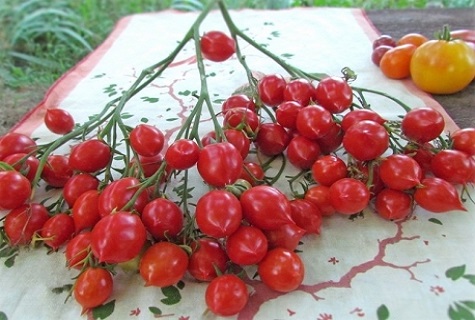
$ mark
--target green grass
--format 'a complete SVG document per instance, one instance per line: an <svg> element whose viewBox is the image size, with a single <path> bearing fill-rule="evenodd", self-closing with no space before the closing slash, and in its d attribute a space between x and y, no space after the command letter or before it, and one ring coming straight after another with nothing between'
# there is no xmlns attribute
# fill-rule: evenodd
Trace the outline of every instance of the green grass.
<svg viewBox="0 0 475 320"><path fill-rule="evenodd" d="M46 85L50 84L103 41L118 20L123 16L135 13L155 11L171 8L183 10L199 10L210 0L88 0L78 1L56 0L10 0L0 2L0 84L15 88L33 84ZM305 6L359 7L367 9L389 9L422 8L434 1L445 7L475 7L475 0L225 0L229 8L281 9L290 7Z"/></svg>

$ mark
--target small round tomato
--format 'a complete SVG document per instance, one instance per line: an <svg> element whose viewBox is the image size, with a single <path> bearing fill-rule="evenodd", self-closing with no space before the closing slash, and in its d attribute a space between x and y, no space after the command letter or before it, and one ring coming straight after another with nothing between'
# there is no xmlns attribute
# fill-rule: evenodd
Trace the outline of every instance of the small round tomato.
<svg viewBox="0 0 475 320"><path fill-rule="evenodd" d="M382 217L389 220L398 220L406 218L412 211L413 205L413 200L410 195L402 191L395 190L391 189L383 189L377 194L375 202L375 207L378 214Z"/></svg>
<svg viewBox="0 0 475 320"><path fill-rule="evenodd" d="M69 164L69 158L64 155L49 155L40 177L50 186L59 188L64 187L68 180L72 177L74 173L72 169Z"/></svg>
<svg viewBox="0 0 475 320"><path fill-rule="evenodd" d="M372 62L377 66L379 67L380 65L381 60L385 53L395 47L391 46L385 45L380 45L373 50L371 57Z"/></svg>
<svg viewBox="0 0 475 320"><path fill-rule="evenodd" d="M284 101L297 101L300 105L305 106L309 105L310 102L314 100L315 94L315 89L311 83L305 79L300 78L289 81L286 85L284 92Z"/></svg>
<svg viewBox="0 0 475 320"><path fill-rule="evenodd" d="M92 173L100 170L104 168L108 165L112 158L112 152L110 146L105 143L104 141L96 139L89 139L91 140L86 140L76 145L72 148L71 153L69 157L69 166L74 170Z"/></svg>
<svg viewBox="0 0 475 320"><path fill-rule="evenodd" d="M292 220L295 221L295 224L306 231L306 233L310 233L319 234L322 221L322 214L320 210L316 204L307 199L294 199L290 202L291 206Z"/></svg>
<svg viewBox="0 0 475 320"><path fill-rule="evenodd" d="M14 132L10 132L0 137L0 161L3 161L4 158L12 154L19 153L32 154L37 148L35 141L27 135Z"/></svg>
<svg viewBox="0 0 475 320"><path fill-rule="evenodd" d="M475 128L462 128L464 129L459 129L454 132L451 137L453 144L453 149L457 150L462 151L472 156L475 156Z"/></svg>
<svg viewBox="0 0 475 320"><path fill-rule="evenodd" d="M129 137L131 146L136 153L142 156L150 157L159 154L163 147L165 138L163 133L157 128L153 126L145 124L140 124L131 130Z"/></svg>
<svg viewBox="0 0 475 320"><path fill-rule="evenodd" d="M74 175L68 180L64 186L63 191L63 196L65 200L71 209L73 207L74 203L81 194L87 191L92 190L97 190L99 184L99 180L94 176L88 173L81 173Z"/></svg>
<svg viewBox="0 0 475 320"><path fill-rule="evenodd" d="M296 129L296 125L297 117L299 111L302 107L302 105L296 101L284 101L279 105L275 111L277 124L278 123L284 127L290 129Z"/></svg>
<svg viewBox="0 0 475 320"><path fill-rule="evenodd" d="M211 190L199 199L196 204L195 216L196 222L200 230L206 235L217 238L222 238L230 235L236 231L240 226L243 214L240 202L231 192L224 190Z"/></svg>
<svg viewBox="0 0 475 320"><path fill-rule="evenodd" d="M71 214L74 221L75 229L77 233L85 229L90 229L99 221L101 217L98 206L99 200L99 191L95 190L88 190L83 193L77 198L72 207L72 212Z"/></svg>
<svg viewBox="0 0 475 320"><path fill-rule="evenodd" d="M81 270L83 267L89 263L87 258L90 251L91 236L91 232L83 232L75 236L66 244L65 253L66 263L68 267Z"/></svg>
<svg viewBox="0 0 475 320"><path fill-rule="evenodd" d="M145 280L145 286L167 287L175 284L183 278L188 268L189 258L186 252L178 245L167 241L163 241L154 244L145 251L140 261L139 269L141 277Z"/></svg>
<svg viewBox="0 0 475 320"><path fill-rule="evenodd" d="M94 268L90 267L83 271L76 280L76 281L73 287L73 295L76 300L83 308L84 311L98 306L102 304L111 296L113 289L113 279L111 273L105 269L101 268Z"/></svg>
<svg viewBox="0 0 475 320"><path fill-rule="evenodd" d="M272 74L270 75L266 75L258 81L258 94L261 101L265 104L272 107L278 106L280 104L284 101L284 91L286 86L286 82L282 75L278 74Z"/></svg>
<svg viewBox="0 0 475 320"><path fill-rule="evenodd" d="M172 143L168 148L165 154L164 158L168 165L172 168L178 170L185 170L190 168L194 166L198 160L200 153L200 149L196 142L192 140L188 139L179 139Z"/></svg>
<svg viewBox="0 0 475 320"><path fill-rule="evenodd" d="M19 207L25 203L30 196L32 191L30 181L24 176L19 172L11 170L13 171L0 171L0 209L13 209Z"/></svg>
<svg viewBox="0 0 475 320"><path fill-rule="evenodd" d="M428 211L435 213L443 213L448 211L457 210L466 211L460 199L458 192L454 185L440 178L434 177L429 177L421 180L421 186L417 188L414 194L414 200L419 206Z"/></svg>
<svg viewBox="0 0 475 320"><path fill-rule="evenodd" d="M300 227L294 223L289 223L278 227L277 229L269 230L264 231L268 241L269 249L273 249L278 247L283 248L290 250L296 250L297 247L301 242L302 237L306 234L306 230Z"/></svg>
<svg viewBox="0 0 475 320"><path fill-rule="evenodd" d="M410 140L420 143L425 143L437 138L443 132L445 125L445 121L442 115L435 109L428 107L421 107L410 110L404 117L401 122L401 131Z"/></svg>
<svg viewBox="0 0 475 320"><path fill-rule="evenodd" d="M183 213L179 206L172 201L165 198L157 198L148 203L144 208L141 215L141 218L147 231L157 240L163 240L175 238L181 231L183 227L184 221Z"/></svg>
<svg viewBox="0 0 475 320"><path fill-rule="evenodd" d="M454 150L442 150L435 154L431 162L431 168L434 175L447 181L454 184L465 184L469 183L475 169L472 165L472 162L469 155L462 151Z"/></svg>
<svg viewBox="0 0 475 320"><path fill-rule="evenodd" d="M267 252L268 248L268 241L263 231L257 227L251 226L241 225L236 231L227 238L226 245L226 251L231 261L239 265L243 266L257 264L263 259Z"/></svg>
<svg viewBox="0 0 475 320"><path fill-rule="evenodd" d="M334 155L325 155L315 161L311 168L312 177L315 181L321 185L330 186L335 182L340 179L347 177L347 167L345 162L340 158Z"/></svg>
<svg viewBox="0 0 475 320"><path fill-rule="evenodd" d="M390 188L396 190L408 190L418 185L422 178L423 172L419 164L411 157L405 154L394 154L384 158L379 167L379 176L385 185Z"/></svg>
<svg viewBox="0 0 475 320"><path fill-rule="evenodd" d="M287 148L287 157L290 163L299 168L305 170L310 169L313 164L318 158L321 154L321 151L318 142L299 135L297 135L291 139Z"/></svg>
<svg viewBox="0 0 475 320"><path fill-rule="evenodd" d="M373 48L374 49L382 45L386 45L391 47L395 47L397 44L396 40L391 36L386 34L383 34L374 40L372 44Z"/></svg>
<svg viewBox="0 0 475 320"><path fill-rule="evenodd" d="M35 203L23 205L8 212L4 221L4 229L9 241L12 246L21 245L26 245L30 243L34 234L40 231L43 226L49 218L48 211L43 205Z"/></svg>
<svg viewBox="0 0 475 320"><path fill-rule="evenodd" d="M273 290L286 293L294 290L298 288L302 282L304 277L305 271L303 262L297 254L291 250L280 248L276 248L269 251L262 261L258 264L258 273L263 283L268 287Z"/></svg>
<svg viewBox="0 0 475 320"><path fill-rule="evenodd" d="M221 244L216 239L208 238L201 238L190 243L191 253L189 258L188 271L194 278L200 281L210 281L218 276L217 272L224 273L227 268L227 264L229 260L226 253Z"/></svg>
<svg viewBox="0 0 475 320"><path fill-rule="evenodd" d="M344 111L350 107L353 101L353 92L350 86L347 81L342 78L338 77L326 77L320 81L316 87L315 93L316 97L316 102L332 113L340 113Z"/></svg>
<svg viewBox="0 0 475 320"><path fill-rule="evenodd" d="M334 122L329 132L322 137L317 139L316 140L320 147L322 154L329 154L334 152L341 146L344 134L340 124L336 122Z"/></svg>
<svg viewBox="0 0 475 320"><path fill-rule="evenodd" d="M222 187L234 183L239 177L242 170L243 160L241 155L234 145L228 142L221 142L208 145L201 150L197 164L198 172L205 182L214 187Z"/></svg>
<svg viewBox="0 0 475 320"><path fill-rule="evenodd" d="M397 40L397 46L403 45L406 44L410 44L414 45L417 47L430 40L427 37L419 33L409 33L402 36L402 37Z"/></svg>
<svg viewBox="0 0 475 320"><path fill-rule="evenodd" d="M351 126L345 133L342 143L347 152L356 159L360 161L367 161L375 159L383 154L389 148L389 134L384 126L376 122L369 120L364 120Z"/></svg>
<svg viewBox="0 0 475 320"><path fill-rule="evenodd" d="M374 111L370 109L356 109L349 112L342 118L341 125L342 130L346 132L352 125L364 120L371 120L378 123L382 125L387 121Z"/></svg>
<svg viewBox="0 0 475 320"><path fill-rule="evenodd" d="M445 29L441 37L436 40L430 40L419 46L414 52L410 64L410 73L413 83L422 90L434 94L451 94L463 90L471 83L475 76L475 51L462 40L450 39L450 35Z"/></svg>
<svg viewBox="0 0 475 320"><path fill-rule="evenodd" d="M370 192L364 183L358 180L351 178L344 178L339 180L330 186L329 195L331 204L337 212L348 215L356 214L366 208L370 199Z"/></svg>
<svg viewBox="0 0 475 320"><path fill-rule="evenodd" d="M258 184L262 182L265 177L265 173L261 165L257 163L251 162L247 162L243 164L243 169L239 178L247 181L253 186Z"/></svg>
<svg viewBox="0 0 475 320"><path fill-rule="evenodd" d="M69 215L65 213L59 213L49 218L45 223L41 231L41 236L45 244L54 250L56 250L65 243L71 239L75 231L75 227L73 218Z"/></svg>
<svg viewBox="0 0 475 320"><path fill-rule="evenodd" d="M382 57L380 61L380 68L384 75L391 79L401 79L408 78L411 74L410 70L411 62L412 57L417 47L412 44L406 44L397 46L387 51Z"/></svg>
<svg viewBox="0 0 475 320"><path fill-rule="evenodd" d="M287 147L291 139L291 137L284 127L277 123L264 123L266 124L261 124L255 140L255 142L260 152L265 155L270 156L274 156L282 153Z"/></svg>
<svg viewBox="0 0 475 320"><path fill-rule="evenodd" d="M67 111L63 109L47 109L44 119L45 124L48 129L52 132L58 134L64 135L70 132L74 129L74 124L75 126L74 120L71 114Z"/></svg>
<svg viewBox="0 0 475 320"><path fill-rule="evenodd" d="M331 129L334 123L332 115L329 111L321 106L317 105L309 105L309 106L302 108L299 112L297 116L296 125L297 131L303 136L310 139L316 139L321 138L327 134Z"/></svg>
<svg viewBox="0 0 475 320"><path fill-rule="evenodd" d="M101 217L107 216L115 211L130 209L141 213L148 202L148 197L147 192L143 191L139 194L130 208L124 208L132 199L140 187L140 182L137 178L131 177L126 177L114 181L107 185L100 194L99 198L98 207Z"/></svg>
<svg viewBox="0 0 475 320"><path fill-rule="evenodd" d="M32 182L37 172L39 161L36 157L29 155L25 153L15 153L5 157L2 161L10 165L17 171L24 175L30 182Z"/></svg>
<svg viewBox="0 0 475 320"><path fill-rule="evenodd" d="M254 112L255 112L256 108L255 103L250 97L244 94L234 94L226 99L223 103L222 106L222 113L224 114L230 109L234 108L243 107L249 109Z"/></svg>
<svg viewBox="0 0 475 320"><path fill-rule="evenodd" d="M203 57L211 61L218 62L224 61L230 58L235 52L235 41L230 37L224 33L220 31L209 31L204 34L201 38L200 43L200 47Z"/></svg>
<svg viewBox="0 0 475 320"><path fill-rule="evenodd" d="M316 205L320 211L323 216L329 216L335 213L335 209L332 205L330 200L329 187L320 185L314 185L305 192L304 199Z"/></svg>
<svg viewBox="0 0 475 320"><path fill-rule="evenodd" d="M226 275L221 275L211 281L209 285L207 286L205 294L205 299L207 307L216 315L226 317L238 314L242 310L243 310L247 303L249 298L249 293L246 284L238 276L231 274L224 274Z"/></svg>
<svg viewBox="0 0 475 320"><path fill-rule="evenodd" d="M236 107L238 108L233 108L227 111L224 115L223 123L223 127L227 129L230 128L234 129L243 130L248 136L253 137L257 132L260 124L259 119L256 113L250 109L241 107Z"/></svg>

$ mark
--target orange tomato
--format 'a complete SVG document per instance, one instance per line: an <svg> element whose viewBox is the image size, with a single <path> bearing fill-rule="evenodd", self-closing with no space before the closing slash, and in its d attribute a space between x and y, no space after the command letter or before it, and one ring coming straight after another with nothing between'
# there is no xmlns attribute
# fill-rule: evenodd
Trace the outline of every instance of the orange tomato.
<svg viewBox="0 0 475 320"><path fill-rule="evenodd" d="M380 68L385 76L391 79L402 79L406 78L410 76L410 65L412 56L417 47L412 44L403 44L387 51L383 56L380 62Z"/></svg>
<svg viewBox="0 0 475 320"><path fill-rule="evenodd" d="M421 34L417 33L408 33L400 38L397 42L397 45L410 44L412 44L418 47L429 40L428 38Z"/></svg>

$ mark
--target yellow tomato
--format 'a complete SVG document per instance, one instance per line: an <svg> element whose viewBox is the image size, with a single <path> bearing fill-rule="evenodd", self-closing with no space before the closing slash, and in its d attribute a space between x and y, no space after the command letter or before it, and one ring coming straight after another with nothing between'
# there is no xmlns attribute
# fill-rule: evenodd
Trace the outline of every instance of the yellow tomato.
<svg viewBox="0 0 475 320"><path fill-rule="evenodd" d="M422 90L433 94L451 94L460 91L470 84L475 76L475 52L462 40L439 39L425 42L416 49L411 59L410 71L413 82Z"/></svg>

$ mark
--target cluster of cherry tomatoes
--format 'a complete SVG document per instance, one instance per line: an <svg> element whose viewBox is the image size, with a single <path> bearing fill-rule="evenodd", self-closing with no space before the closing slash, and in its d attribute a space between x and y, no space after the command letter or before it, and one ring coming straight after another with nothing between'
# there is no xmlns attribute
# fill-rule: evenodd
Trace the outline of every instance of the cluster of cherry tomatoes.
<svg viewBox="0 0 475 320"><path fill-rule="evenodd" d="M396 40L391 35L382 35L374 40L371 58L374 64L380 67L383 74L390 79L402 79L411 78L414 84L422 90L434 94L451 94L461 91L471 83L475 77L475 30L456 30L450 33L446 25L436 39L430 39L419 33L409 33Z"/></svg>
<svg viewBox="0 0 475 320"><path fill-rule="evenodd" d="M107 302L113 292L113 276L110 270L116 265L136 269L147 286L168 287L190 276L198 281L209 282L205 296L206 305L214 313L224 316L237 314L247 305L249 292L244 278L237 275L245 267L255 265L261 281L271 289L280 292L294 291L304 280L305 267L296 249L305 233L319 234L322 219L334 214L355 215L372 205L381 217L388 219L403 219L411 214L415 205L436 213L464 209L457 186L475 182L475 128L460 129L447 139L441 137L445 124L441 114L429 107L410 110L399 122L386 120L370 109L356 107L352 86L343 77L327 77L316 83L304 78L285 79L281 74L269 74L258 80L254 97L236 93L226 99L215 116L221 125L202 137L181 137L168 144L159 128L146 123L130 128L125 139L134 156L121 170L120 178L112 178L112 160L125 153L111 147L105 140L95 137L75 142L68 155L44 154L34 140L23 134L11 132L0 138L0 208L7 210L2 229L11 247L24 246L40 240L54 252L63 247L68 267L80 270L71 293L85 311ZM303 191L287 194L272 185L281 175L270 176L268 169L273 160L278 158L303 171ZM204 58L217 62L226 60L235 53L235 42L221 31L212 31L201 37L201 49ZM168 197L166 186L170 181L194 168L209 190L196 200L191 197L189 186L183 184L181 200ZM53 109L46 112L45 124L53 132L63 135L76 130L72 116L63 109ZM53 188L62 188L61 198L50 207L43 202L34 202L33 192L40 180Z"/></svg>

